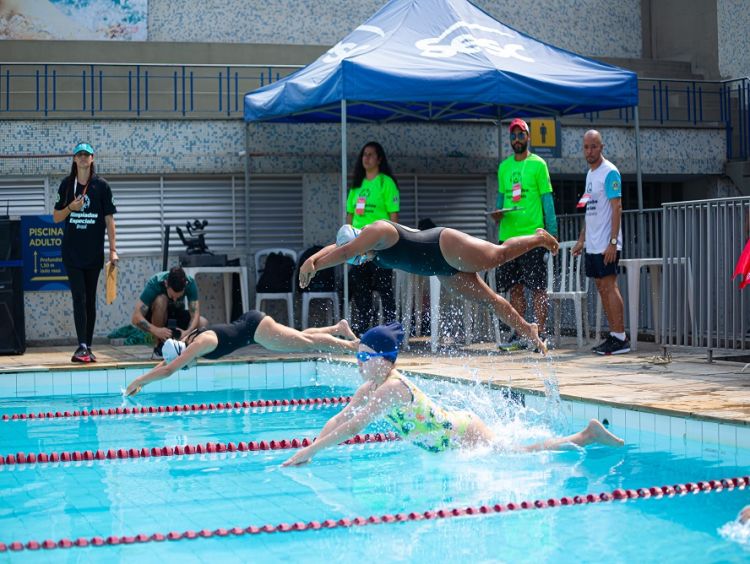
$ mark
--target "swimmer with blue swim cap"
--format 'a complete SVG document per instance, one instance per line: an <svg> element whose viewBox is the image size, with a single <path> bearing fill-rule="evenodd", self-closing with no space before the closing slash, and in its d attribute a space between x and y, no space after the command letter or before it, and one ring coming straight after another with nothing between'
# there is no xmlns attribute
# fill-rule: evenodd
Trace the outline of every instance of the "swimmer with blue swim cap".
<svg viewBox="0 0 750 564"><path fill-rule="evenodd" d="M497 445L494 433L480 418L470 411L447 409L429 397L413 382L395 368L400 346L404 338L404 330L398 322L374 327L362 335L356 357L360 374L364 381L354 394L351 401L343 410L328 421L312 444L300 450L283 463L284 467L308 463L315 454L328 447L337 445L360 432L373 422L384 419L391 423L399 436L428 451L436 453L451 449L481 445L492 446ZM605 429L599 421L592 419L583 430L565 437L549 439L543 442L517 448L524 452L581 447L594 443L610 446L621 446L623 441Z"/></svg>
<svg viewBox="0 0 750 564"><path fill-rule="evenodd" d="M342 226L337 233L336 242L325 247L307 259L300 267L299 276L300 288L306 288L318 271L346 263L357 265L370 261L385 269L396 269L423 276L438 276L442 284L464 297L491 306L499 318L512 327L521 336L531 341L539 352L546 353L546 344L539 338L539 329L536 324L526 322L507 300L497 294L479 277L478 272L492 269L537 247L544 247L555 255L560 247L557 240L543 229L537 229L536 234L510 238L499 246L454 229L438 227L421 231L386 220L378 220L359 230L349 225Z"/></svg>

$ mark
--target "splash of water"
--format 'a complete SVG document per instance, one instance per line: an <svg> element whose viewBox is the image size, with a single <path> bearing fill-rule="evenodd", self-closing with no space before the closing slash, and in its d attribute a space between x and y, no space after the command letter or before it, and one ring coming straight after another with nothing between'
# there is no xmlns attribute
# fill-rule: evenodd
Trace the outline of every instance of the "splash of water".
<svg viewBox="0 0 750 564"><path fill-rule="evenodd" d="M746 547L750 547L750 521L743 523L739 522L739 518L727 523L717 530L718 532L724 539L735 542Z"/></svg>

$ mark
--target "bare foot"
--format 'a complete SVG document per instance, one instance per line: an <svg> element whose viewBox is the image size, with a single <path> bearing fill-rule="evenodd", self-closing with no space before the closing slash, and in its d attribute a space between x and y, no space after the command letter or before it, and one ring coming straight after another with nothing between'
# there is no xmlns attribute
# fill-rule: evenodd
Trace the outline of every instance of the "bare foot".
<svg viewBox="0 0 750 564"><path fill-rule="evenodd" d="M358 341L357 337L351 329L349 324L346 319L341 319L335 326L335 330L334 335L348 339L354 341Z"/></svg>
<svg viewBox="0 0 750 564"><path fill-rule="evenodd" d="M583 446L590 444L596 443L608 446L622 446L624 441L610 432L596 419L591 419L586 428L580 432L581 441L578 445Z"/></svg>
<svg viewBox="0 0 750 564"><path fill-rule="evenodd" d="M551 252L553 256L558 254L559 248L559 242L548 232L541 228L536 229L536 234L542 238L542 242L541 246L547 249Z"/></svg>

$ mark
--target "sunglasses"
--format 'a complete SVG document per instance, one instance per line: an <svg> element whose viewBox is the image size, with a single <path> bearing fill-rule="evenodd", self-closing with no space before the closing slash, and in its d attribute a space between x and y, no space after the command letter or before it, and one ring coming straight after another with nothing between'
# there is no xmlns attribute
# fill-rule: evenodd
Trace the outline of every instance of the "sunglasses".
<svg viewBox="0 0 750 564"><path fill-rule="evenodd" d="M360 351L356 353L356 359L361 362L364 363L374 357L390 357L394 356L397 352L376 353L372 353L365 351Z"/></svg>
<svg viewBox="0 0 750 564"><path fill-rule="evenodd" d="M510 133L510 137L511 141L518 139L521 140L525 139L528 135L526 132L522 131L515 133Z"/></svg>

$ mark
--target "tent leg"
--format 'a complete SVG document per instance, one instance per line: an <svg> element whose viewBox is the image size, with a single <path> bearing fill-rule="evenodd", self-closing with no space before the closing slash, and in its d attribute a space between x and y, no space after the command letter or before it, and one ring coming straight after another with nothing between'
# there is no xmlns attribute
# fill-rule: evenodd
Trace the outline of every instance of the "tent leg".
<svg viewBox="0 0 750 564"><path fill-rule="evenodd" d="M639 257L644 257L646 248L644 218L643 190L642 177L639 116L639 109L636 105L634 109L636 165L637 189L638 205L638 214L637 233L638 243L637 248Z"/></svg>
<svg viewBox="0 0 750 564"><path fill-rule="evenodd" d="M341 103L341 202L341 210L342 225L346 220L347 179L347 170L348 166L347 161L347 109L346 100L342 98ZM343 269L344 318L350 320L349 301L348 274L348 265L344 262Z"/></svg>

